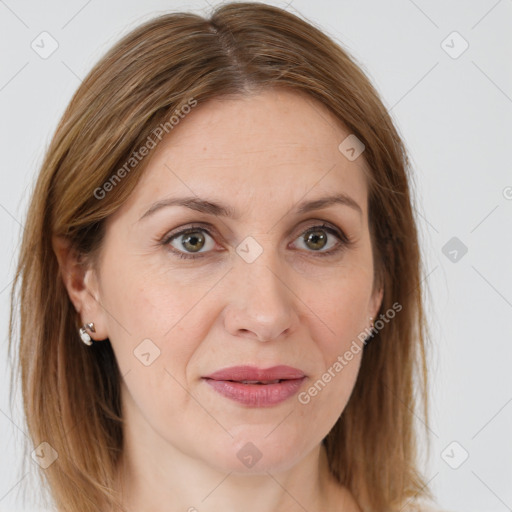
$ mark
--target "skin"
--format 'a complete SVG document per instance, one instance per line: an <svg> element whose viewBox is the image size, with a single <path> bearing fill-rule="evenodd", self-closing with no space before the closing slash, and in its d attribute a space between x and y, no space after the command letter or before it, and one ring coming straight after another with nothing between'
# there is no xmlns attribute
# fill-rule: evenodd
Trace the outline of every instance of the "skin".
<svg viewBox="0 0 512 512"><path fill-rule="evenodd" d="M54 248L65 271L68 293L83 322L95 322L94 341L109 338L121 370L125 442L120 479L128 511L275 511L359 510L349 491L330 476L322 441L345 408L358 375L362 350L353 359L306 405L294 397L268 408L247 407L218 394L201 378L219 369L244 363L264 368L283 363L300 369L308 376L299 391L306 391L347 350L376 315L382 299L382 290L373 290L373 260L368 221L367 189L364 155L350 162L337 148L349 132L320 104L296 92L271 90L251 96L209 101L194 108L152 152L148 167L132 195L106 223L106 235L97 266L80 272L65 244L55 239ZM139 221L152 204L165 198L192 195L226 204L241 212L238 220L202 213L180 206L164 207ZM299 215L293 212L297 203L336 193L350 195L362 211L340 203ZM303 241L307 230L324 223L339 229L352 241L348 246L329 233L324 247ZM168 234L188 227L202 222L204 243L183 246L184 235L166 245L158 242ZM251 264L238 255L235 249L250 235L264 251ZM133 353L145 338L159 348L161 354L147 367ZM263 454L251 469L242 464L236 453L249 441ZM180 259L172 250L192 253L196 246L202 255L197 259ZM317 255L341 244L341 251L326 257Z"/></svg>

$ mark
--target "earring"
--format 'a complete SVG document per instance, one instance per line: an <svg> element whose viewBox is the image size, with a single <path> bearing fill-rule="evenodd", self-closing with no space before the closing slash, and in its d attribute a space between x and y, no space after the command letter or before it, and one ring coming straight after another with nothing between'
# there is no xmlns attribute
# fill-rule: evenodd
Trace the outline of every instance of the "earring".
<svg viewBox="0 0 512 512"><path fill-rule="evenodd" d="M373 317L369 317L370 319L370 334L367 338L366 336L365 343L366 345L370 343L374 337L375 334L374 330L374 326Z"/></svg>
<svg viewBox="0 0 512 512"><path fill-rule="evenodd" d="M92 332L95 332L94 324L91 322L86 324L79 329L79 334L81 338L81 339L86 345L91 346L93 343L91 337L87 332L86 329L88 329Z"/></svg>

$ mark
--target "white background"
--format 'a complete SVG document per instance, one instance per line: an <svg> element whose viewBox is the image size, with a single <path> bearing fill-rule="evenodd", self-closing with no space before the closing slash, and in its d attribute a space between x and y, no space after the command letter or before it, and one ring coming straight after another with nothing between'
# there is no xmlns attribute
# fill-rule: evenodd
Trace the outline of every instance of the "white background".
<svg viewBox="0 0 512 512"><path fill-rule="evenodd" d="M512 0L477 0L457 2L413 0L363 1L293 0L287 9L299 12L342 44L358 61L383 97L406 143L414 166L418 220L425 263L424 282L430 292L427 297L433 349L430 355L432 455L424 470L442 509L459 512L503 512L512 510L512 222L512 168L510 157L512 126ZM18 394L14 411L9 404L9 367L7 355L8 298L28 195L45 149L69 99L93 64L120 36L151 17L173 9L209 14L207 1L119 0L26 1L0 0L0 117L1 121L0 254L0 511L38 510L35 504L21 502L20 491L27 485L29 496L41 495L35 484L35 465L31 460L21 469L23 431ZM48 59L42 59L30 46L43 30L49 32L60 46ZM455 236L469 249L454 262L442 252L444 245ZM470 456L457 470L450 467L461 462L464 449ZM452 58L463 49L464 39L470 46L459 57ZM286 2L268 2L284 7Z"/></svg>

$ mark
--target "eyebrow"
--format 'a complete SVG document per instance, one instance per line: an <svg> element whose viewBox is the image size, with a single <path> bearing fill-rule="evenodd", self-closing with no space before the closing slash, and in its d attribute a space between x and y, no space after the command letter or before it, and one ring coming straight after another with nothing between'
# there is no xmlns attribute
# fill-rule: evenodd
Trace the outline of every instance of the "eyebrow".
<svg viewBox="0 0 512 512"><path fill-rule="evenodd" d="M180 206L188 208L195 211L216 216L230 218L235 220L240 218L240 213L231 207L223 204L193 196L177 198L168 198L156 202L140 217L139 221L153 214L162 208L174 206ZM298 214L301 214L316 210L322 209L337 204L347 206L357 211L362 216L362 209L356 201L346 194L340 193L308 201L304 201L298 204L293 211Z"/></svg>

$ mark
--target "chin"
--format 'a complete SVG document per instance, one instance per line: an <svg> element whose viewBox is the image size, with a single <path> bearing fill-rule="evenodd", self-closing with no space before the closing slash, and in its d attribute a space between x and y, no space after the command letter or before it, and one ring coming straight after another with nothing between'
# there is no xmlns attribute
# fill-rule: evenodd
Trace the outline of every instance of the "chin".
<svg viewBox="0 0 512 512"><path fill-rule="evenodd" d="M275 425L271 428L266 425L252 426L246 425L237 429L236 435L232 438L226 435L225 442L211 443L216 447L209 464L224 472L232 472L238 474L246 474L255 475L287 471L295 465L311 450L312 446L305 446L303 437L299 436L300 430L297 426L293 429L296 437L285 430L278 433L279 426Z"/></svg>

